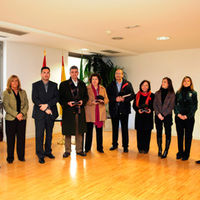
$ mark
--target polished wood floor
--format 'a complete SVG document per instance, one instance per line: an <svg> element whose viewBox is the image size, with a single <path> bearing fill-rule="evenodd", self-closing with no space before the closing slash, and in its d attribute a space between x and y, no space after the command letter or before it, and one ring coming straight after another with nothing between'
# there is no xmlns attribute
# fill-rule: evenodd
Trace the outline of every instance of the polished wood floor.
<svg viewBox="0 0 200 200"><path fill-rule="evenodd" d="M6 160L6 143L0 143L0 200L9 200L13 199L18 200L83 200L200 200L200 165L195 164L195 160L200 158L200 141L193 140L190 160L186 161L176 160L175 155L177 150L176 137L173 137L168 157L162 160L157 156L157 150L155 134L152 134L151 147L149 154L138 154L136 147L135 131L130 131L130 150L128 154L123 153L121 147L117 150L112 152L108 151L111 144L111 132L104 132L104 147L105 153L101 154L96 151L96 144L94 140L92 152L84 158L76 156L74 148L71 157L65 159L61 158L65 147L56 143L62 138L59 134L54 136L52 148L56 159L52 160L46 158L46 163L42 165L38 163L38 159L35 155L35 143L34 139L27 139L26 146L26 162L22 162L18 161L16 156L13 164L7 164Z"/></svg>

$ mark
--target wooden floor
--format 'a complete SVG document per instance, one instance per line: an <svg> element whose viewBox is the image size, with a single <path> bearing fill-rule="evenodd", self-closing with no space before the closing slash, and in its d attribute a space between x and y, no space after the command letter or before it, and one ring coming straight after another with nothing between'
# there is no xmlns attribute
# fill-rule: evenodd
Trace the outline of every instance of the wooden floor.
<svg viewBox="0 0 200 200"><path fill-rule="evenodd" d="M46 163L42 165L38 163L38 159L35 155L35 143L34 139L27 139L26 148L26 162L21 162L17 160L16 156L13 164L7 164L6 160L6 144L1 142L0 147L0 200L9 200L13 199L18 200L75 200L143 200L200 200L200 165L195 164L195 160L200 158L200 141L193 141L190 160L186 161L176 160L175 155L177 151L176 137L172 137L172 142L168 158L161 160L157 155L157 150L155 134L152 134L151 147L149 154L146 155L137 153L135 131L130 131L130 150L128 154L123 153L121 146L118 150L111 152L108 150L111 145L111 132L104 132L104 149L105 153L101 154L96 151L96 142L94 142L92 151L84 158L76 156L74 148L71 157L65 159L61 158L65 147L57 144L61 137L60 135L54 135L52 148L56 159L52 160L46 158Z"/></svg>

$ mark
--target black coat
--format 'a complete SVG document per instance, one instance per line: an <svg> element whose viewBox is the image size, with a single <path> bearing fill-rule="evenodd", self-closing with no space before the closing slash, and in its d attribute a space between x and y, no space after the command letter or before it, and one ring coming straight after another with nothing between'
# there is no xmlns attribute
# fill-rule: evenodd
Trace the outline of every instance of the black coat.
<svg viewBox="0 0 200 200"><path fill-rule="evenodd" d="M74 109L74 107L70 107L68 104L68 102L72 101L76 101L75 100L71 92L71 88L70 84L71 80L70 78L69 80L61 82L60 86L59 87L59 103L61 104L63 112L62 113L62 134L65 135L75 135L76 133L75 115L76 113ZM78 114L78 120L79 134L84 134L82 133L86 132L86 126L85 111L84 107L86 104L89 98L88 95L87 88L84 82L80 80L78 80L79 100L81 100L84 102L83 103L80 109L80 114Z"/></svg>
<svg viewBox="0 0 200 200"><path fill-rule="evenodd" d="M34 104L32 116L35 119L43 119L48 115L43 111L41 111L39 105L42 104L48 104L52 112L52 115L50 117L54 120L58 117L57 104L56 106L57 101L58 103L59 95L57 87L57 84L51 81L48 82L48 89L46 93L44 85L42 81L42 80L39 81L32 84L32 100Z"/></svg>
<svg viewBox="0 0 200 200"><path fill-rule="evenodd" d="M138 111L140 106L145 104L146 98L148 98L141 95L140 98L139 103L139 107L136 106L136 98L133 104L133 108L135 111L136 112L135 117L135 129L138 130L152 130L153 128L153 107L154 95L155 94L151 93L151 100L149 100L149 104L148 108L151 109L151 113L147 114L149 113L144 113L140 114Z"/></svg>
<svg viewBox="0 0 200 200"><path fill-rule="evenodd" d="M108 86L106 90L107 90L107 94L109 99L109 112L111 117L114 117L118 115L118 113L121 113L126 115L130 113L131 111L131 106L130 102L135 98L135 94L133 88L132 89L132 84L128 81L124 79L123 78L120 94L118 92L116 81L115 79L109 86ZM121 103L116 102L116 97L119 96L128 95L126 94L131 94L131 96L125 98L124 102L119 102ZM127 84L127 86L125 86L122 90L123 85L124 85Z"/></svg>

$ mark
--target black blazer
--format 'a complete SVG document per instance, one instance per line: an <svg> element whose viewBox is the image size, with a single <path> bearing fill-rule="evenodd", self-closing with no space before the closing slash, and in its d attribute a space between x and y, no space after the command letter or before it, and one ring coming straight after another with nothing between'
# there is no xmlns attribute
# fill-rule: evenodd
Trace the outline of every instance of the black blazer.
<svg viewBox="0 0 200 200"><path fill-rule="evenodd" d="M48 115L43 111L41 111L39 105L42 104L48 104L52 112L51 118L55 120L58 116L57 106L56 104L58 101L59 97L59 93L57 88L57 84L51 81L49 81L48 85L48 89L46 93L44 85L42 81L42 80L39 81L32 84L32 100L34 104L33 112L32 117L35 119L42 119L46 117Z"/></svg>
<svg viewBox="0 0 200 200"><path fill-rule="evenodd" d="M109 99L109 112L111 117L117 116L119 114L117 113L128 114L131 112L131 106L130 102L135 98L135 94L131 83L124 79L123 78L122 85L120 93L122 94L119 94L118 92L117 85L115 80L108 86L106 90L107 90L107 94ZM131 94L131 96L125 98L124 102L119 102L121 103L116 102L116 97L118 96L125 95L127 94ZM123 89L122 88L124 86L125 86ZM125 85L126 83L126 87Z"/></svg>

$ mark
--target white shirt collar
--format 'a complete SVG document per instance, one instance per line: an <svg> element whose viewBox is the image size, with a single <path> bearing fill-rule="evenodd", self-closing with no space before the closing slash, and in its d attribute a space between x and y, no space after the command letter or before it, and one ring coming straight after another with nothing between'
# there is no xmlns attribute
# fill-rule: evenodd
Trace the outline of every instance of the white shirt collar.
<svg viewBox="0 0 200 200"><path fill-rule="evenodd" d="M72 79L73 82L76 87L78 86L78 78L77 81L75 81Z"/></svg>

